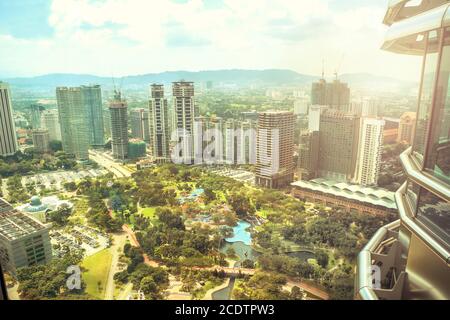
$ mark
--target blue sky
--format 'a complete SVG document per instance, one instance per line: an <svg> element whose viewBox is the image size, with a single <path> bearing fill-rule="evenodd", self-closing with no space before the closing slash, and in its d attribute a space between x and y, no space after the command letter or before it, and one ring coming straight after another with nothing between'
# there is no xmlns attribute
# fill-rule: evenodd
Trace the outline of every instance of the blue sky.
<svg viewBox="0 0 450 320"><path fill-rule="evenodd" d="M117 75L138 74L171 70L197 70L242 68L253 69L284 68L310 74L320 74L325 59L326 73L330 75L338 68L340 73L367 72L407 79L416 78L419 68L418 59L399 56L379 50L386 29L381 23L388 1L371 0L155 0L0 0L0 77L26 76L57 72L88 73L102 75Z"/></svg>

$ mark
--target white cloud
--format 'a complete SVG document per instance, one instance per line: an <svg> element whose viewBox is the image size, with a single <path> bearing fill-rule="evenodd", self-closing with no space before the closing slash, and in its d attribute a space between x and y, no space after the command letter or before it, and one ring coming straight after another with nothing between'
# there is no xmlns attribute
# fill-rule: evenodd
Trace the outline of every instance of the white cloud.
<svg viewBox="0 0 450 320"><path fill-rule="evenodd" d="M415 60L384 53L379 50L385 30L381 22L385 8L376 5L336 11L332 9L327 0L223 0L224 5L216 9L207 9L202 0L191 0L185 3L176 3L169 0L104 0L100 1L78 0L53 0L49 22L55 32L52 38L44 40L23 40L0 34L0 73L28 75L56 72L91 73L103 75L138 74L171 70L198 70L228 68L289 68L300 72L320 74L322 59L326 59L327 72L332 73L341 63L340 72L369 72L405 78L417 78L418 66ZM173 46L178 41L179 46Z"/></svg>

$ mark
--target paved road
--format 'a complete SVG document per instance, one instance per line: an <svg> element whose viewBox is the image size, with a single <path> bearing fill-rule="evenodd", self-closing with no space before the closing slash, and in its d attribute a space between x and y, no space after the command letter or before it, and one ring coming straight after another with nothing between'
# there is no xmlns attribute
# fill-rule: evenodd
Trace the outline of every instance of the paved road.
<svg viewBox="0 0 450 320"><path fill-rule="evenodd" d="M114 277L115 273L119 271L118 269L119 257L122 249L126 241L127 235L126 233L122 233L118 234L113 234L113 245L109 249L112 255L111 265L109 270L108 277L106 284L105 293L105 300L114 300L114 288L115 290Z"/></svg>
<svg viewBox="0 0 450 320"><path fill-rule="evenodd" d="M90 159L94 161L109 171L113 173L116 177L120 178L125 177L130 177L133 172L121 164L116 162L105 155L99 152L93 150L89 150L89 153Z"/></svg>

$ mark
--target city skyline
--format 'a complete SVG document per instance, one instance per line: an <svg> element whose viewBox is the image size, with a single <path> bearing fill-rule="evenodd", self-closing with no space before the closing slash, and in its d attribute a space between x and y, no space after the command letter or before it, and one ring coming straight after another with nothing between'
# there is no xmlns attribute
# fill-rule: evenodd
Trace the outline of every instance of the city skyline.
<svg viewBox="0 0 450 320"><path fill-rule="evenodd" d="M268 68L289 69L303 74L320 75L323 68L327 77L336 73L371 73L408 80L417 79L420 71L420 59L413 57L406 58L379 50L386 30L380 23L384 15L384 3L376 0L354 1L319 0L313 3L306 1L246 1L245 7L237 0L202 1L198 0L183 1L167 0L158 2L158 10L154 10L152 3L145 1L108 1L38 0L40 1L0 4L0 74L2 78L33 76L51 73L91 73L103 76L119 76L180 70L255 69L259 70ZM35 64L36 58L41 63Z"/></svg>
<svg viewBox="0 0 450 320"><path fill-rule="evenodd" d="M7 68L17 73L48 69L71 69L76 73L27 78L0 79L0 300L231 300L229 315L254 315L250 304L237 314L240 300L450 300L450 238L450 0L390 0L387 5L374 0L245 0L120 0L23 0L18 4L0 4L0 77ZM156 69L235 68L235 64L255 68L197 72L140 73L132 70ZM112 65L111 77L90 76L104 71ZM206 317L211 307L192 307ZM139 76L121 77L117 74L125 71ZM18 38L22 47L10 50ZM42 47L49 55L42 58Z"/></svg>

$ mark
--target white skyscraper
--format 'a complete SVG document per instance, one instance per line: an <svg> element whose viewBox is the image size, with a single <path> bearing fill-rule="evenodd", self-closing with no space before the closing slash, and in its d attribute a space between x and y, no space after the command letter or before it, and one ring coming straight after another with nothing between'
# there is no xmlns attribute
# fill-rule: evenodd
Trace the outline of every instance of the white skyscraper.
<svg viewBox="0 0 450 320"><path fill-rule="evenodd" d="M12 111L12 107L10 95L9 84L0 81L0 156L5 156L12 155L16 153L18 149L18 145L16 135L16 131Z"/></svg>
<svg viewBox="0 0 450 320"><path fill-rule="evenodd" d="M151 85L150 94L147 127L148 125L150 148L152 151L152 155L157 161L166 162L170 157L170 127L168 102L164 95L164 85L153 84Z"/></svg>
<svg viewBox="0 0 450 320"><path fill-rule="evenodd" d="M381 161L381 149L383 141L383 131L385 122L386 121L372 118L363 118L362 122L358 155L358 161L356 171L355 182L364 185L375 185L377 184Z"/></svg>
<svg viewBox="0 0 450 320"><path fill-rule="evenodd" d="M194 127L194 120L198 113L195 105L194 96L194 86L193 82L180 81L173 83L173 99L174 117L175 131L174 138L176 145L174 152L176 159L172 159L175 160L180 161L186 164L192 164L194 159L193 135Z"/></svg>
<svg viewBox="0 0 450 320"><path fill-rule="evenodd" d="M61 141L61 135L59 119L58 114L58 110L54 109L50 109L52 110L44 110L41 116L41 122L42 128L47 129L49 134L49 137L50 141L55 140Z"/></svg>

